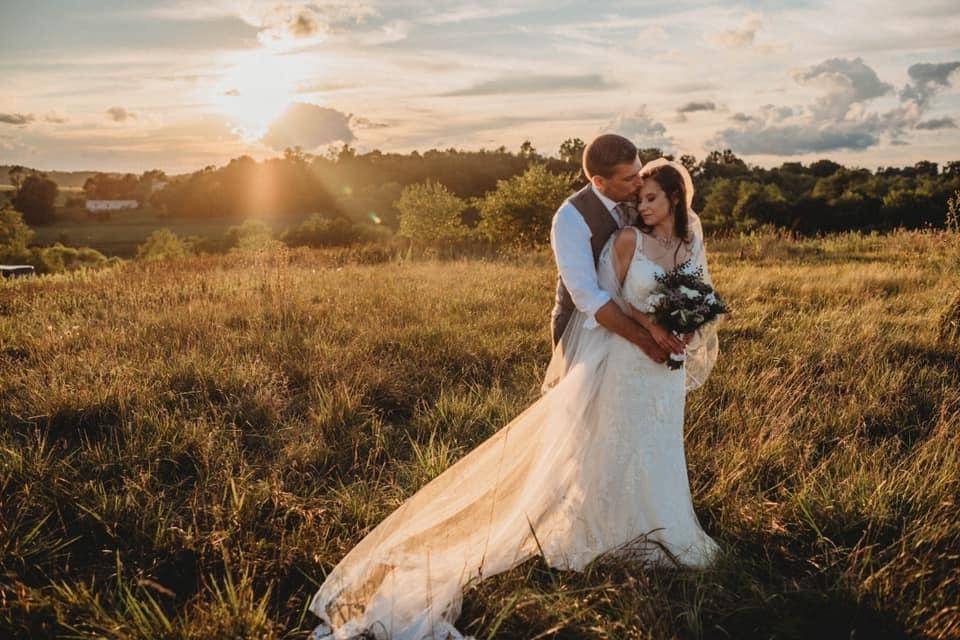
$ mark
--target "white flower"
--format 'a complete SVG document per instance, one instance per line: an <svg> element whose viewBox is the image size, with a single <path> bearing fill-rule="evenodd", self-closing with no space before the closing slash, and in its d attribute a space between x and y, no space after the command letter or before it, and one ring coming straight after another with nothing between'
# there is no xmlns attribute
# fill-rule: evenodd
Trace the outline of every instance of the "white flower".
<svg viewBox="0 0 960 640"><path fill-rule="evenodd" d="M687 298L694 299L700 297L700 293L693 289L688 288L682 285L679 287L679 291Z"/></svg>
<svg viewBox="0 0 960 640"><path fill-rule="evenodd" d="M653 312L654 309L660 302L665 296L662 294L652 294L647 297L644 306L646 308L641 310L647 313Z"/></svg>
<svg viewBox="0 0 960 640"><path fill-rule="evenodd" d="M713 292L711 292L705 296L705 302L709 304L713 304L717 302L717 300Z"/></svg>

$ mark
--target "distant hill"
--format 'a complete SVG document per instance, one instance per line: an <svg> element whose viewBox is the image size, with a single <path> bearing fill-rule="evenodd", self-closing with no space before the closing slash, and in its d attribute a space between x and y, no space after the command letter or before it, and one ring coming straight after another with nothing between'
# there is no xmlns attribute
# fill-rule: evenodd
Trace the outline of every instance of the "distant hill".
<svg viewBox="0 0 960 640"><path fill-rule="evenodd" d="M45 171L35 170L46 174L51 179L61 188L74 188L81 189L87 179L99 173L105 173L110 175L121 176L127 172L82 171ZM0 186L5 185L9 185L9 171L13 165L0 165ZM168 176L171 180L180 177L180 173ZM34 170L28 166L27 170Z"/></svg>
<svg viewBox="0 0 960 640"><path fill-rule="evenodd" d="M98 172L92 171L75 171L71 172L65 171L44 171L45 174L62 188L82 188L85 181L90 177ZM0 165L0 184L9 184L9 179L8 175L12 165Z"/></svg>

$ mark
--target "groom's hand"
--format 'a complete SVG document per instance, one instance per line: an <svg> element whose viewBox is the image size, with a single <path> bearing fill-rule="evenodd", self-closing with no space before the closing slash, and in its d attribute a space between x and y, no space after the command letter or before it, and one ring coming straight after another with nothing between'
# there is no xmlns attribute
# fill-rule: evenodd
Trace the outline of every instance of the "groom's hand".
<svg viewBox="0 0 960 640"><path fill-rule="evenodd" d="M617 304L611 300L599 309L595 314L595 318L600 325L617 334L635 344L656 362L661 363L665 362L669 353L657 343L648 331L637 322L623 312Z"/></svg>

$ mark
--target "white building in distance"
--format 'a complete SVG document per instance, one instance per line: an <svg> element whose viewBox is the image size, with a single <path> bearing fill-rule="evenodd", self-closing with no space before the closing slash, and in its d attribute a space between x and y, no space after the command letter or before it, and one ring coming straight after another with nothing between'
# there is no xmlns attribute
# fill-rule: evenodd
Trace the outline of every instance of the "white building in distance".
<svg viewBox="0 0 960 640"><path fill-rule="evenodd" d="M86 200L86 209L91 212L108 211L131 209L136 209L139 203L135 200Z"/></svg>

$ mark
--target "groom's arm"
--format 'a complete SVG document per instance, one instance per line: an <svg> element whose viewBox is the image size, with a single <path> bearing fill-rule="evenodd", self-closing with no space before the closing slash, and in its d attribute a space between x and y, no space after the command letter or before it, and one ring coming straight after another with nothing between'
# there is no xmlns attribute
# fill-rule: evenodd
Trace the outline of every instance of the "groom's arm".
<svg viewBox="0 0 960 640"><path fill-rule="evenodd" d="M591 329L598 327L595 315L598 310L611 301L610 294L599 286L591 245L591 232L585 220L571 203L568 201L563 203L554 216L551 226L550 241L560 276L576 307L585 314L584 328Z"/></svg>
<svg viewBox="0 0 960 640"><path fill-rule="evenodd" d="M565 202L556 213L552 222L550 240L560 275L576 307L586 315L584 328L594 328L602 326L637 345L652 359L658 362L665 362L667 355L644 327L625 314L607 292L599 286L591 245L591 233L583 218L571 203Z"/></svg>
<svg viewBox="0 0 960 640"><path fill-rule="evenodd" d="M659 363L665 362L668 354L653 338L646 329L632 318L625 314L616 303L611 301L599 309L595 315L596 320L600 325L621 336L640 347L651 359Z"/></svg>

